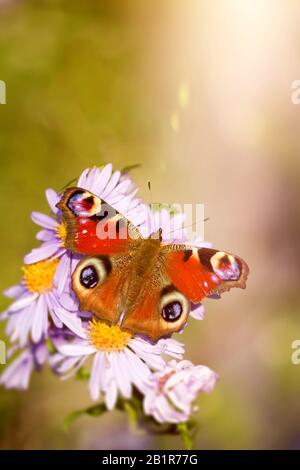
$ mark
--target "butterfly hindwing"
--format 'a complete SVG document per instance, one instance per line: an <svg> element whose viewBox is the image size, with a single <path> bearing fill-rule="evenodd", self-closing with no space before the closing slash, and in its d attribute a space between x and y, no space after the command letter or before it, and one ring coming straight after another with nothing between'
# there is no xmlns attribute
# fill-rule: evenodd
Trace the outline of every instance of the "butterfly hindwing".
<svg viewBox="0 0 300 470"><path fill-rule="evenodd" d="M74 291L79 301L81 310L92 312L96 317L114 324L118 322L122 311L124 308L124 298L123 294L124 288L124 270L122 258L115 256L88 256L78 263L72 277L72 283Z"/></svg>
<svg viewBox="0 0 300 470"><path fill-rule="evenodd" d="M181 330L187 322L191 303L199 303L203 298L213 294L218 294L234 287L244 288L248 272L248 268L246 264L241 258L225 252L209 248L181 247L177 245L167 245L161 247L157 259L157 263L153 263L153 268L147 280L140 282L140 290L135 302L127 310L122 322L122 326L129 329L149 336L155 340L159 338Z"/></svg>
<svg viewBox="0 0 300 470"><path fill-rule="evenodd" d="M149 337L155 341L162 337L181 330L186 322L190 309L190 302L170 281L163 268L163 258L160 252L160 243L149 240L139 240L124 254L105 256L89 256L80 261L73 274L72 285L80 303L80 308L91 312L100 319L113 324L117 323L125 329Z"/></svg>
<svg viewBox="0 0 300 470"><path fill-rule="evenodd" d="M182 329L187 321L190 309L190 301L172 285L171 286L168 279L160 279L160 283L156 276L155 283L150 281L148 285L142 287L139 295L134 303L128 306L122 322L122 327L149 337L153 340L156 341L163 336L167 336Z"/></svg>

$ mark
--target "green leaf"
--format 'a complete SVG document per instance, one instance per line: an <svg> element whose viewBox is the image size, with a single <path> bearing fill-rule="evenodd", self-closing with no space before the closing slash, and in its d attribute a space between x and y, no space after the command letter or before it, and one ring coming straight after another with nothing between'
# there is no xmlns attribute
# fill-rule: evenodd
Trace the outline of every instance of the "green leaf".
<svg viewBox="0 0 300 470"><path fill-rule="evenodd" d="M90 373L87 368L83 367L77 370L76 377L78 380L88 380L90 377Z"/></svg>
<svg viewBox="0 0 300 470"><path fill-rule="evenodd" d="M103 403L87 408L85 411L85 413L90 416L96 417L100 416L106 412L107 412L107 409L104 403Z"/></svg>
<svg viewBox="0 0 300 470"><path fill-rule="evenodd" d="M133 428L136 429L138 421L138 411L134 405L128 400L126 401L124 401L123 407L125 412L127 413L129 420L130 423Z"/></svg>
<svg viewBox="0 0 300 470"><path fill-rule="evenodd" d="M186 450L193 450L194 446L194 443L197 431L197 427L195 422L191 421L187 421L187 422L177 424L177 431L181 437L182 440L185 446Z"/></svg>
<svg viewBox="0 0 300 470"><path fill-rule="evenodd" d="M74 178L72 179L61 188L61 191L63 191L67 188L74 185L77 182L78 178L77 176L76 178Z"/></svg>
<svg viewBox="0 0 300 470"><path fill-rule="evenodd" d="M63 423L63 428L65 432L68 432L71 426L78 418L84 414L84 411L80 410L73 412L66 416Z"/></svg>
<svg viewBox="0 0 300 470"><path fill-rule="evenodd" d="M194 447L194 442L197 431L197 424L193 421L189 421L177 424L169 423L158 423L153 417L145 415L143 410L142 397L139 393L135 392L129 400L118 399L116 406L116 409L127 414L132 430L136 432L139 431L147 432L151 434L167 435L180 435L186 449L191 451ZM107 410L105 403L100 403L82 410L78 410L72 413L65 418L63 426L64 430L68 431L71 425L80 417L86 415L94 417L98 417L104 414ZM83 367L80 373L84 377L87 372Z"/></svg>
<svg viewBox="0 0 300 470"><path fill-rule="evenodd" d="M63 428L65 432L69 431L70 428L73 423L79 418L85 415L91 416L93 417L97 417L103 414L107 411L106 406L102 403L82 410L78 410L71 413L65 418L63 424Z"/></svg>
<svg viewBox="0 0 300 470"><path fill-rule="evenodd" d="M53 343L50 338L47 338L46 341L46 347L49 354L54 354L56 351L56 349Z"/></svg>
<svg viewBox="0 0 300 470"><path fill-rule="evenodd" d="M129 165L124 167L120 170L122 174L126 174L132 171L133 170L141 167L141 164L131 164L133 165Z"/></svg>

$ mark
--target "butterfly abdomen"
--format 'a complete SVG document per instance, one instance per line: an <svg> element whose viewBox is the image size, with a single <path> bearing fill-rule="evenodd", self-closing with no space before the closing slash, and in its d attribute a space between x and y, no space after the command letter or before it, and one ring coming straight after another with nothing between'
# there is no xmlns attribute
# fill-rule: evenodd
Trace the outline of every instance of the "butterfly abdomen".
<svg viewBox="0 0 300 470"><path fill-rule="evenodd" d="M138 242L131 263L127 295L127 304L131 305L141 296L141 292L151 288L155 282L155 277L159 272L158 268L160 251L160 240L146 239Z"/></svg>

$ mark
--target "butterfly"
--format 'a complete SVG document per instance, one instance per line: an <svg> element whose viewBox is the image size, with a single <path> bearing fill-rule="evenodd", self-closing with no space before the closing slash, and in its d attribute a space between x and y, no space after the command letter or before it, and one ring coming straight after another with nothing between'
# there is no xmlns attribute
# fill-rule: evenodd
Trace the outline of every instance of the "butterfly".
<svg viewBox="0 0 300 470"><path fill-rule="evenodd" d="M149 337L153 341L181 330L187 321L192 304L200 303L204 297L224 292L234 287L245 288L249 270L247 264L239 257L229 253L209 248L202 248L180 244L163 244L161 230L147 238L143 238L138 229L120 213L95 195L81 188L75 187L65 190L57 206L61 210L63 222L66 228L65 246L74 253L85 255L78 264L72 276L72 287L79 301L81 310L89 311L100 319L111 324L116 324L131 332Z"/></svg>

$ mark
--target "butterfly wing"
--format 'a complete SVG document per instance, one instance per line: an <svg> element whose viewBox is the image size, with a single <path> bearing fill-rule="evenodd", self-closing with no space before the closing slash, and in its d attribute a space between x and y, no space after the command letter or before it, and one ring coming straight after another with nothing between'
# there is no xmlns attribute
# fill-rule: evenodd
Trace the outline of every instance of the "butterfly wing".
<svg viewBox="0 0 300 470"><path fill-rule="evenodd" d="M150 337L154 342L160 338L181 330L187 321L190 310L190 301L170 283L169 279L160 277L158 280L156 275L154 278L141 288L139 295L133 303L129 305L122 320L122 327L134 332ZM153 284L152 280L156 280Z"/></svg>
<svg viewBox="0 0 300 470"><path fill-rule="evenodd" d="M73 252L88 255L103 255L121 253L127 250L132 239L142 238L136 227L111 206L90 192L80 188L68 188L63 194L60 201L57 206L62 212L62 221L65 225L66 231L65 246Z"/></svg>
<svg viewBox="0 0 300 470"><path fill-rule="evenodd" d="M107 256L90 256L83 259L78 265L73 275L73 288L80 302L81 309L90 311L102 320L112 323L117 323L136 334L145 335L156 341L160 338L182 330L188 319L191 302L197 303L210 294L223 292L233 287L239 287L244 288L248 272L248 268L245 262L240 258L230 254L206 248L198 249L194 248L178 249L171 247L158 248L158 255L150 254L151 246L148 240L140 240L140 246L128 251L126 254Z"/></svg>
<svg viewBox="0 0 300 470"><path fill-rule="evenodd" d="M124 254L105 256L101 255L85 257L77 266L73 274L72 282L73 288L80 302L80 308L91 312L100 319L113 324L117 323L124 328L134 333L147 336L155 341L162 337L182 329L187 320L190 309L190 301L172 285L164 269L159 240L157 243L150 240L139 240Z"/></svg>
<svg viewBox="0 0 300 470"><path fill-rule="evenodd" d="M219 294L229 290L234 287L245 288L249 269L245 261L239 257L229 253L209 248L189 248L181 249L175 248L173 251L171 245L164 248L168 252L165 259L165 268L168 276L177 289L185 295L192 303L198 303L205 297L212 294Z"/></svg>
<svg viewBox="0 0 300 470"><path fill-rule="evenodd" d="M126 267L128 264L128 258L123 256L107 256L87 256L78 264L72 276L72 283L74 291L79 301L81 310L92 312L96 317L114 324L118 322L125 305L126 277Z"/></svg>
<svg viewBox="0 0 300 470"><path fill-rule="evenodd" d="M137 229L123 216L95 195L81 188L69 188L63 194L58 206L62 213L62 220L66 228L65 246L73 252L88 255L78 265L73 274L73 288L79 300L81 309L89 311L104 321L121 324L125 328L136 333L148 336L154 340L182 329L186 322L190 311L190 302L197 303L210 294L223 292L233 287L245 287L248 271L247 264L240 258L231 254L207 248L193 248L170 245L163 247L150 240L143 240Z"/></svg>
<svg viewBox="0 0 300 470"><path fill-rule="evenodd" d="M135 300L126 311L122 321L122 326L131 330L148 336L155 340L159 338L181 330L186 323L189 315L191 303L198 303L205 297L212 294L224 292L234 287L244 288L249 270L247 264L240 258L234 255L217 250L206 248L192 248L175 245L168 245L161 248L157 263L152 270L150 276L141 283L141 289Z"/></svg>
<svg viewBox="0 0 300 470"><path fill-rule="evenodd" d="M77 187L67 189L62 195L61 199L57 206L62 212L62 221L66 228L65 246L73 252L86 255L78 264L72 276L72 286L79 301L81 310L89 311L101 319L113 323L117 323L125 307L125 299L127 272L131 257L131 247L142 237L136 227L107 203L88 191Z"/></svg>

